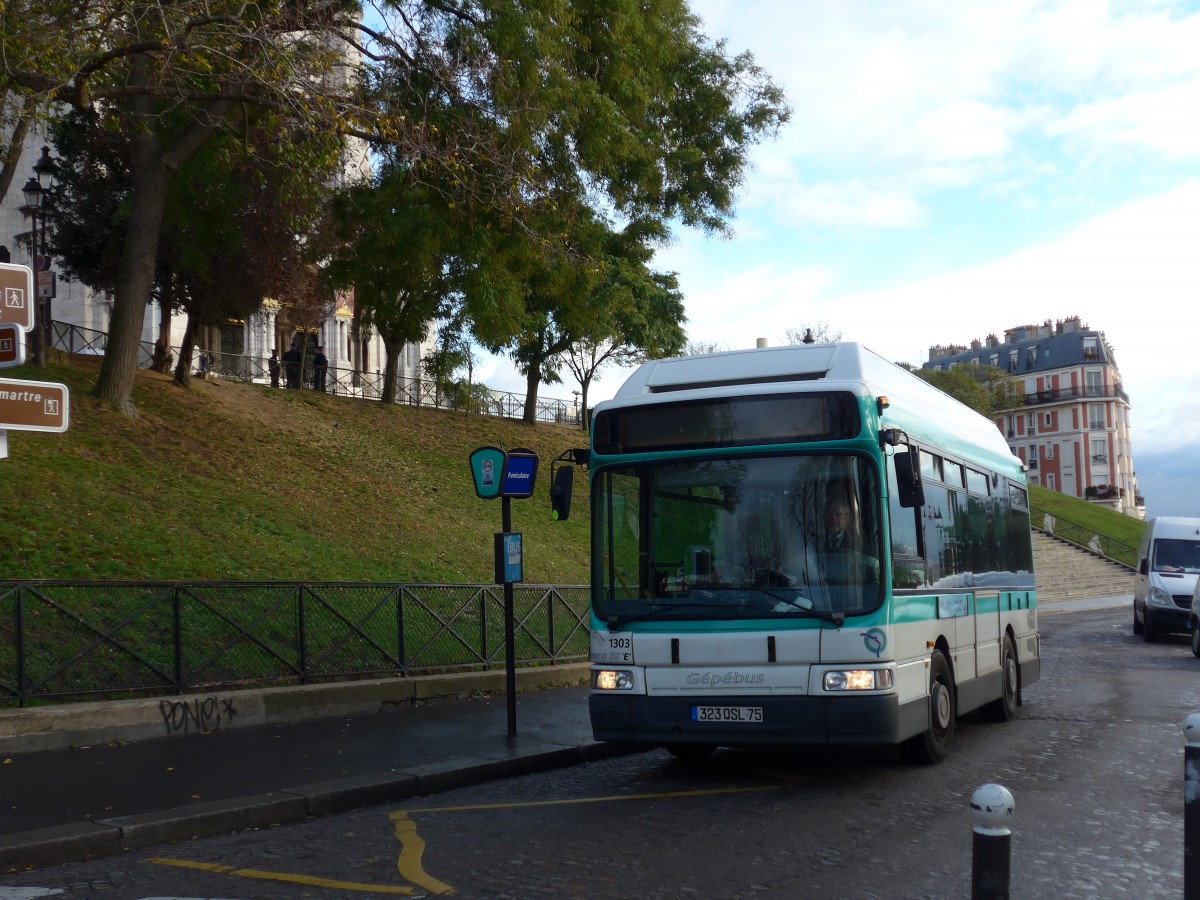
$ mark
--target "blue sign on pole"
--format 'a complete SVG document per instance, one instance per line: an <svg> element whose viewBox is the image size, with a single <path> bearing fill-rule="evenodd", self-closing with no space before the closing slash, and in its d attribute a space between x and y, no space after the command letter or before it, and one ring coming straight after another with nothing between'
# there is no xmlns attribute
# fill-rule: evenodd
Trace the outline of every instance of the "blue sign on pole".
<svg viewBox="0 0 1200 900"><path fill-rule="evenodd" d="M512 499L524 499L533 495L539 458L533 450L515 449L508 452L504 471L501 495Z"/></svg>
<svg viewBox="0 0 1200 900"><path fill-rule="evenodd" d="M502 533L495 533L495 556L496 566L495 579L497 584L509 584L523 581L523 542L521 533Z"/></svg>

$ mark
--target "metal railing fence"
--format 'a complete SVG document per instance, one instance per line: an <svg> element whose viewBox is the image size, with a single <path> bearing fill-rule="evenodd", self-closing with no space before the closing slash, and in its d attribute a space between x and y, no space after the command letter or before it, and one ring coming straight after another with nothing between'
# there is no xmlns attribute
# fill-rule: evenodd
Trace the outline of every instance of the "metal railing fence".
<svg viewBox="0 0 1200 900"><path fill-rule="evenodd" d="M1136 567L1137 548L1098 533L1087 527L1052 514L1036 507L1031 507L1031 523L1033 527L1046 533L1132 569Z"/></svg>
<svg viewBox="0 0 1200 900"><path fill-rule="evenodd" d="M526 399L522 395L490 389L482 384L440 384L433 380L398 377L394 400L401 404L461 411L504 418L523 419ZM335 395L374 400L383 399L383 374L357 371L351 368L330 366L326 371L324 390ZM219 378L270 385L267 359L245 354L212 353L210 359L210 374ZM50 346L74 354L103 355L107 345L107 333L52 320L49 339ZM581 411L563 399L538 398L534 416L537 422L581 426ZM154 344L144 341L139 344L138 365L141 369L153 366ZM302 389L316 389L316 382L310 358L305 363L300 382ZM177 361L180 348L171 346L171 352ZM193 366L198 368L198 351L193 354ZM281 366L280 387L286 384Z"/></svg>
<svg viewBox="0 0 1200 900"><path fill-rule="evenodd" d="M505 666L504 593L501 585L302 582L129 582L5 581L0 582L0 706L26 706L30 700L71 700L173 694L220 688L313 683L360 678L497 669ZM534 666L586 661L589 652L588 587L514 584L515 665Z"/></svg>

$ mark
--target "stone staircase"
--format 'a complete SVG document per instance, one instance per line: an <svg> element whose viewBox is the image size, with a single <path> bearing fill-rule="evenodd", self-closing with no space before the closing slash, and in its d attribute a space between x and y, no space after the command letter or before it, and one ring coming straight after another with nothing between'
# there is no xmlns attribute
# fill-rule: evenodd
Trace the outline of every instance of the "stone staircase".
<svg viewBox="0 0 1200 900"><path fill-rule="evenodd" d="M1133 570L1072 544L1034 529L1033 542L1036 586L1039 604L1070 599L1106 597L1133 594L1135 582Z"/></svg>

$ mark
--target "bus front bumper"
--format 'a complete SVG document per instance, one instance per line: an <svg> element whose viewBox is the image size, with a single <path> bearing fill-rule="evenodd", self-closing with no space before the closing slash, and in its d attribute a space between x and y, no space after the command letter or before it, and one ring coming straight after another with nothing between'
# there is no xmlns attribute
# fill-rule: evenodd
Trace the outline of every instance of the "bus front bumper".
<svg viewBox="0 0 1200 900"><path fill-rule="evenodd" d="M775 696L705 697L653 697L642 695L591 694L589 704L594 737L598 741L624 741L658 746L674 744L706 744L722 746L793 745L823 746L843 745L892 745L924 728L929 704L924 698L901 707L893 694L852 697ZM692 715L695 706L726 706L761 710L761 721L727 722L695 722Z"/></svg>

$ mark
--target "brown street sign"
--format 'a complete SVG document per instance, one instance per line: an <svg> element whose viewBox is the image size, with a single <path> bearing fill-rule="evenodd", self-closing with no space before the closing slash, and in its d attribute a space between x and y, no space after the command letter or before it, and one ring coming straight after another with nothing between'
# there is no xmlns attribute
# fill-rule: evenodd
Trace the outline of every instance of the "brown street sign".
<svg viewBox="0 0 1200 900"><path fill-rule="evenodd" d="M4 263L0 263L0 324L14 324L26 331L32 330L34 323L33 275L29 267Z"/></svg>
<svg viewBox="0 0 1200 900"><path fill-rule="evenodd" d="M69 424L69 393L67 387L60 384L0 378L0 430L15 430L53 432L66 432Z"/></svg>
<svg viewBox="0 0 1200 900"><path fill-rule="evenodd" d="M0 325L0 369L20 366L24 364L26 360L25 330L11 323L6 325Z"/></svg>

